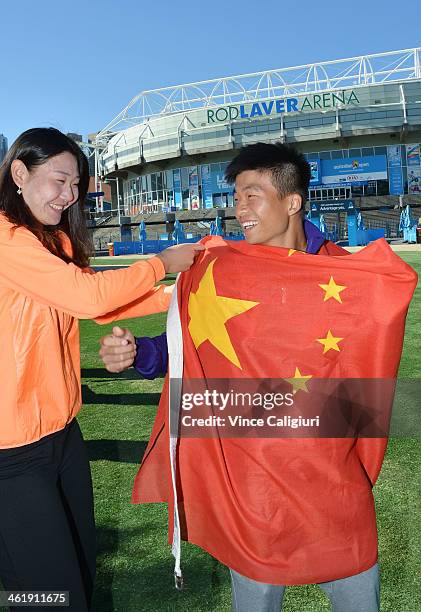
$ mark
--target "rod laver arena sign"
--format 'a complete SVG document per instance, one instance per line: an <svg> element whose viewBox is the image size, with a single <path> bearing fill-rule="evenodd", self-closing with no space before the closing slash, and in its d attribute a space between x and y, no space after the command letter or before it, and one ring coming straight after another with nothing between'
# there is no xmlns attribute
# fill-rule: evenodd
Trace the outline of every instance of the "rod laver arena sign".
<svg viewBox="0 0 421 612"><path fill-rule="evenodd" d="M225 106L214 109L207 109L207 120L208 124L215 123L222 123L239 119L256 119L279 114L308 111L312 111L332 109L339 107L358 105L360 102L354 90L343 90L335 92L327 92L309 95L304 97L277 98L272 100L236 105Z"/></svg>

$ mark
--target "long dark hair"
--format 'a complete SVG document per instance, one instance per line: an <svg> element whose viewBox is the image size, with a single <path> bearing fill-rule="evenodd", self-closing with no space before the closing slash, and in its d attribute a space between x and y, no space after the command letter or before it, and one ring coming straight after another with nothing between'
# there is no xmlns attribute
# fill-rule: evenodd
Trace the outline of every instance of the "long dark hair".
<svg viewBox="0 0 421 612"><path fill-rule="evenodd" d="M0 168L0 209L11 223L18 227L25 227L35 235L47 249L68 263L72 262L81 267L89 266L89 258L92 253L91 239L86 224L84 213L84 204L89 184L89 169L87 159L77 143L55 128L34 128L26 131L19 136L10 148ZM29 171L35 167L43 164L51 158L64 152L69 152L74 156L77 162L79 174L79 194L78 201L63 212L60 222L57 226L44 226L36 219L22 197L17 192L17 187L12 177L11 170L11 164L16 159L21 160ZM66 234L70 240L72 247L72 254L67 254L63 246L62 231Z"/></svg>

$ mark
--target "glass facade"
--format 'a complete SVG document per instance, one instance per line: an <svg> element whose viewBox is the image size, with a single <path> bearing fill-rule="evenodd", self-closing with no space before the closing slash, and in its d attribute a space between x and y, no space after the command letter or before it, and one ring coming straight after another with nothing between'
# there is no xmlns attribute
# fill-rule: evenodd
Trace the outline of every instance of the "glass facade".
<svg viewBox="0 0 421 612"><path fill-rule="evenodd" d="M305 157L310 161L318 161L322 168L320 184L311 186L309 193L309 200L320 200L361 196L379 196L393 194L421 193L421 145L407 145L353 147L355 148L305 153ZM155 172L124 181L124 214L150 213L172 210L194 210L200 208L224 208L233 206L233 188L225 182L225 171L229 161L197 165ZM337 183L324 183L323 168L336 160L345 164L353 160L360 160L361 167L370 163L374 167L381 162L386 163L382 173L376 173L383 178L370 179L370 174L356 174L350 177L338 175ZM389 149L393 149L394 155L393 169L389 157ZM408 184L408 165L410 179Z"/></svg>
<svg viewBox="0 0 421 612"><path fill-rule="evenodd" d="M216 208L233 206L233 189L224 181L224 174L228 162L222 162L212 164L191 166L153 173L124 181L123 191L124 195L124 214L130 214L159 212L163 210L193 210L201 208Z"/></svg>

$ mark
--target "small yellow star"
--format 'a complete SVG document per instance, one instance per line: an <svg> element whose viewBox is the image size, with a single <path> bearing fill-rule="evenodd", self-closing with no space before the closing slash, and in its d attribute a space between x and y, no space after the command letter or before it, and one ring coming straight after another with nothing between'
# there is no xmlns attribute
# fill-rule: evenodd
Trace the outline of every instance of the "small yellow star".
<svg viewBox="0 0 421 612"><path fill-rule="evenodd" d="M307 382L313 375L302 375L298 367L296 367L294 377L284 379L293 386L293 392L294 396L300 390L308 393Z"/></svg>
<svg viewBox="0 0 421 612"><path fill-rule="evenodd" d="M289 249L288 253L288 257L292 256L296 251L297 253L297 250L295 249Z"/></svg>
<svg viewBox="0 0 421 612"><path fill-rule="evenodd" d="M259 303L253 301L224 297L217 294L213 274L213 269L216 258L208 266L200 281L197 291L189 293L188 310L190 316L189 331L196 348L198 348L206 339L223 355L241 370L241 365L225 325L227 321L255 307Z"/></svg>
<svg viewBox="0 0 421 612"><path fill-rule="evenodd" d="M317 339L317 342L321 343L324 347L323 354L324 354L330 350L340 351L341 350L338 345L339 342L343 340L343 338L335 337L332 334L331 330L328 330L326 338Z"/></svg>
<svg viewBox="0 0 421 612"><path fill-rule="evenodd" d="M328 284L318 284L325 292L324 301L330 300L328 299L333 298L340 303L343 303L340 296L340 292L347 288L346 286L337 285L335 281L332 276L331 276Z"/></svg>

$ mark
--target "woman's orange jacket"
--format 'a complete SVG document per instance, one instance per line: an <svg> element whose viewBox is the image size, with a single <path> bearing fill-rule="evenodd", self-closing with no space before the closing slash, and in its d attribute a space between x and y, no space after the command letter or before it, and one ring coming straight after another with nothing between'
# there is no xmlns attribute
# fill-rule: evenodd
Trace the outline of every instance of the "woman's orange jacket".
<svg viewBox="0 0 421 612"><path fill-rule="evenodd" d="M42 437L60 430L75 417L81 406L79 334L77 318L94 319L99 323L108 323L118 319L139 316L167 310L170 294L165 286L155 287L155 283L166 275L161 259L156 257L141 261L125 269L95 273L91 270L83 270L73 264L68 264L48 251L30 231L21 227L16 228L0 213L0 324L2 344L0 354L0 448L18 447L38 440Z"/></svg>

